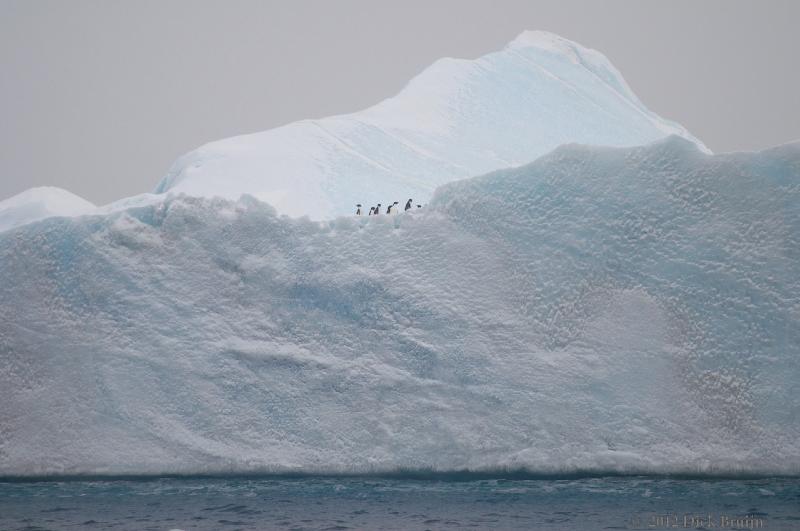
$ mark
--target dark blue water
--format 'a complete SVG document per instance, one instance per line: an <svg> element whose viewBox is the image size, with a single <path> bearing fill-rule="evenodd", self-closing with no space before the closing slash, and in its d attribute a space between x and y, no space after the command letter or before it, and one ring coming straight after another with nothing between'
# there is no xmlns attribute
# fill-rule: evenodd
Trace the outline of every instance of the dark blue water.
<svg viewBox="0 0 800 531"><path fill-rule="evenodd" d="M360 478L265 478L161 479L124 481L12 482L0 483L0 530L67 529L116 529L120 530L219 529L525 529L800 529L800 479L714 480L688 480L636 477L573 479L475 479L467 481Z"/></svg>

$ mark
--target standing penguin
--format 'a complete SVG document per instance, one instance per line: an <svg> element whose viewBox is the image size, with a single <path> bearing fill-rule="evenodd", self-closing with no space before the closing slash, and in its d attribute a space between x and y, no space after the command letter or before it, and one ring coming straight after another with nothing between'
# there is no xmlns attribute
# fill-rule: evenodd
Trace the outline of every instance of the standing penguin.
<svg viewBox="0 0 800 531"><path fill-rule="evenodd" d="M357 216L361 216L362 214L361 208L361 204L357 204L356 206L357 206L356 214Z"/></svg>
<svg viewBox="0 0 800 531"><path fill-rule="evenodd" d="M412 199L410 198L407 202L404 209L406 211L412 208Z"/></svg>
<svg viewBox="0 0 800 531"><path fill-rule="evenodd" d="M387 214L391 214L392 212L393 207L399 203L396 200L394 203L389 205L387 209Z"/></svg>
<svg viewBox="0 0 800 531"><path fill-rule="evenodd" d="M380 209L381 205L379 202L375 208L374 213L375 215L379 215L380 213Z"/></svg>
<svg viewBox="0 0 800 531"><path fill-rule="evenodd" d="M370 209L368 215L371 216L373 215L375 208L376 207L370 207Z"/></svg>

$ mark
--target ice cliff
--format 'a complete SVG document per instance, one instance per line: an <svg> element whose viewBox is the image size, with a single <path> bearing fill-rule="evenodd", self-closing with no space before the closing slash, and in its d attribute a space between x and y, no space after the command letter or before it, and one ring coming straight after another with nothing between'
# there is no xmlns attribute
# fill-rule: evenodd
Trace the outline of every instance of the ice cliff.
<svg viewBox="0 0 800 531"><path fill-rule="evenodd" d="M280 213L322 219L353 213L356 202L367 205L412 199L425 204L437 185L503 168L527 163L567 142L625 147L645 144L670 134L681 135L703 146L684 129L653 114L638 100L614 66L600 53L549 33L526 31L502 50L473 60L445 58L438 61L408 83L399 94L359 113L313 120L305 120L267 131L213 142L179 158L157 187L156 192L171 191L190 195L236 199L246 192L274 206Z"/></svg>
<svg viewBox="0 0 800 531"><path fill-rule="evenodd" d="M671 137L641 148L562 147L528 165L442 186L426 209L393 217L341 218L321 223L278 216L273 208L249 196L235 201L180 196L103 215L47 219L0 233L0 475L274 472L342 473L408 470L521 469L535 472L800 473L800 143L752 154L707 155L682 138ZM539 150L536 136L515 133L510 126L507 140ZM497 55L510 61L546 52L526 48ZM508 161L525 149L513 146L499 157Z"/></svg>

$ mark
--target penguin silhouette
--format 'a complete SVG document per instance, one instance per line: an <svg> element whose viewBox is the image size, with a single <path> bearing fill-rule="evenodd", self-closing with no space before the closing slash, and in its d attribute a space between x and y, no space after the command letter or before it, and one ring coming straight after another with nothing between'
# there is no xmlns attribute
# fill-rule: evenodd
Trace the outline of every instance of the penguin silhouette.
<svg viewBox="0 0 800 531"><path fill-rule="evenodd" d="M371 216L373 215L375 208L376 207L370 207L370 209L368 215Z"/></svg>
<svg viewBox="0 0 800 531"><path fill-rule="evenodd" d="M404 209L406 211L412 208L412 199L410 198L407 202Z"/></svg>
<svg viewBox="0 0 800 531"><path fill-rule="evenodd" d="M357 216L361 216L362 215L361 208L361 204L357 204L356 206L357 206L356 214Z"/></svg>
<svg viewBox="0 0 800 531"><path fill-rule="evenodd" d="M375 208L374 214L377 215L381 214L380 213L380 209L381 205L379 202Z"/></svg>
<svg viewBox="0 0 800 531"><path fill-rule="evenodd" d="M392 210L393 207L399 203L396 200L394 203L389 205L387 209L387 214L391 214Z"/></svg>

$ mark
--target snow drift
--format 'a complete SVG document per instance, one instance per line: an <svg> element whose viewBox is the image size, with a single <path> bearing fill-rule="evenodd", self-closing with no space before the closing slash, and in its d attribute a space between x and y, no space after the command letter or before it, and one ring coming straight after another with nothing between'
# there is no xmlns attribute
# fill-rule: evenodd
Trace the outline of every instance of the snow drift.
<svg viewBox="0 0 800 531"><path fill-rule="evenodd" d="M356 203L371 205L414 199L425 204L437 185L503 168L527 163L567 142L624 147L645 144L670 134L685 136L701 146L683 127L662 119L644 107L615 68L601 53L549 33L528 31L522 34L501 51L473 60L442 58L412 80L398 95L359 113L293 123L273 130L212 142L178 159L155 191L172 191L191 195L237 199L245 192L273 205L280 213L322 219L353 213Z"/></svg>
<svg viewBox="0 0 800 531"><path fill-rule="evenodd" d="M522 469L534 472L800 473L800 325L800 143L755 154L706 155L681 138L672 137L643 148L603 148L565 146L527 166L440 187L429 208L395 216L315 222L278 216L273 208L247 196L238 201L182 197L105 215L48 219L0 234L0 475L279 472L329 473Z"/></svg>

